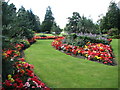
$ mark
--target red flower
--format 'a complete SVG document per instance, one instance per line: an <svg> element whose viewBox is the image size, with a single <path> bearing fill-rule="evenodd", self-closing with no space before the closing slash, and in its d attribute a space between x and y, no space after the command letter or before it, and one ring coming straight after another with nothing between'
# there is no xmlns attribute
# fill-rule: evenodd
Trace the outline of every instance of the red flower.
<svg viewBox="0 0 120 90"><path fill-rule="evenodd" d="M19 74L17 74L13 76L14 79L19 77Z"/></svg>
<svg viewBox="0 0 120 90"><path fill-rule="evenodd" d="M6 80L5 83L5 85L9 87L10 86L12 86L11 82L8 80Z"/></svg>
<svg viewBox="0 0 120 90"><path fill-rule="evenodd" d="M31 70L32 69L35 67L31 64L29 64Z"/></svg>
<svg viewBox="0 0 120 90"><path fill-rule="evenodd" d="M19 78L16 78L15 81L19 83L20 83L24 82Z"/></svg>
<svg viewBox="0 0 120 90"><path fill-rule="evenodd" d="M46 87L44 87L44 90L50 90L50 88Z"/></svg>
<svg viewBox="0 0 120 90"><path fill-rule="evenodd" d="M66 53L67 55L71 55L71 53Z"/></svg>
<svg viewBox="0 0 120 90"><path fill-rule="evenodd" d="M17 85L17 88L23 88L23 83L20 83L18 87Z"/></svg>
<svg viewBox="0 0 120 90"><path fill-rule="evenodd" d="M6 52L7 54L11 55L12 51L13 50L7 50Z"/></svg>
<svg viewBox="0 0 120 90"><path fill-rule="evenodd" d="M40 84L42 85L40 86L45 87L45 84L43 83Z"/></svg>
<svg viewBox="0 0 120 90"><path fill-rule="evenodd" d="M5 90L5 88L3 86L1 90Z"/></svg>
<svg viewBox="0 0 120 90"><path fill-rule="evenodd" d="M104 62L105 65L107 62Z"/></svg>
<svg viewBox="0 0 120 90"><path fill-rule="evenodd" d="M17 87L17 83L15 83L12 85L16 88Z"/></svg>
<svg viewBox="0 0 120 90"><path fill-rule="evenodd" d="M20 58L17 60L24 61L26 60L24 58Z"/></svg>

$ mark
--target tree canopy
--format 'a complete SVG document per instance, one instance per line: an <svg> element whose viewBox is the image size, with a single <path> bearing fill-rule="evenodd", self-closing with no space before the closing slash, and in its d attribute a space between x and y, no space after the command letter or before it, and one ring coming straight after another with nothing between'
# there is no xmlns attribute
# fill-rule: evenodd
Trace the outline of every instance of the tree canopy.
<svg viewBox="0 0 120 90"><path fill-rule="evenodd" d="M60 27L54 22L51 28L51 33L55 35L59 35L62 31L62 29L60 29Z"/></svg>
<svg viewBox="0 0 120 90"><path fill-rule="evenodd" d="M103 16L103 17L100 21L100 29L101 29L103 33L107 33L109 29L114 28L116 28L120 30L120 10L115 2L111 2L109 6L108 10L105 16ZM119 32L120 34L120 31Z"/></svg>
<svg viewBox="0 0 120 90"><path fill-rule="evenodd" d="M88 19L84 16L82 16L82 18L78 12L73 12L73 16L72 17L68 17L69 21L68 19L68 24L66 24L65 31L67 31L69 33L81 33L79 32L88 33L92 33L96 30L94 29L97 29L95 25L91 19Z"/></svg>
<svg viewBox="0 0 120 90"><path fill-rule="evenodd" d="M16 8L14 4L12 3L13 4L9 4L6 2L2 2L2 25L3 29L2 30L3 46L6 46L3 44L6 44L6 42L10 43L11 41L15 41L14 42L20 39L29 39L33 37L34 35L34 31L41 30L37 28L41 27L39 25L40 22L36 19L36 14L35 16L31 10L25 10L25 9L22 5L21 9L20 7L18 11L16 11Z"/></svg>
<svg viewBox="0 0 120 90"><path fill-rule="evenodd" d="M48 6L46 10L46 12L45 17L43 23L42 21L41 30L42 32L46 32L50 33L51 28L53 24L54 20L53 14L50 6Z"/></svg>

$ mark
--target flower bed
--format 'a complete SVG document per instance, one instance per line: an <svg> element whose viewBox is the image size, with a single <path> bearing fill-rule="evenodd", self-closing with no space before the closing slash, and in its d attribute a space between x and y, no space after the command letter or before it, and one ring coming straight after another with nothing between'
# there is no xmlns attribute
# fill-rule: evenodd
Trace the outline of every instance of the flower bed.
<svg viewBox="0 0 120 90"><path fill-rule="evenodd" d="M46 37L39 36L35 36L35 39L55 39L61 37L59 36L44 36Z"/></svg>
<svg viewBox="0 0 120 90"><path fill-rule="evenodd" d="M55 39L52 43L52 46L56 48L57 50L61 50L63 51L68 55L74 55L79 56L77 55L83 56L89 60L100 62L104 64L111 65L115 65L114 58L114 57L111 46L110 45L106 45L101 43L93 43L87 42L86 45L82 46L84 47L70 45L66 44L64 44L63 45L62 40L64 40L64 38L59 38Z"/></svg>
<svg viewBox="0 0 120 90"><path fill-rule="evenodd" d="M47 88L45 84L46 83L44 83L35 75L33 71L34 67L34 66L26 62L22 55L21 54L21 49L22 51L25 45L22 43L18 43L20 44L17 44L13 47L15 47L13 50L9 48L10 49L3 49L3 55L2 53L3 61L4 62L9 62L6 64L10 64L8 65L11 71L8 71L8 72L5 77L6 77L6 78L3 83L2 86L2 90L8 90L6 89L15 90L27 90L33 88L45 89L46 90L46 89L49 90L48 86ZM31 39L27 41L29 41L29 43L32 43L36 41L35 39Z"/></svg>

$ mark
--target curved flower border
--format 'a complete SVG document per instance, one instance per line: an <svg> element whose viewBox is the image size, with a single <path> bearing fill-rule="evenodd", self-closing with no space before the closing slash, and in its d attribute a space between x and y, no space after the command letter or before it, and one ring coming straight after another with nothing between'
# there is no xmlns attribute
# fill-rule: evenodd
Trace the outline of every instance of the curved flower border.
<svg viewBox="0 0 120 90"><path fill-rule="evenodd" d="M4 60L12 62L13 72L12 74L8 74L6 79L2 84L2 90L8 90L6 89L17 90L21 89L23 90L27 90L33 88L39 88L45 90L49 90L51 89L47 87L39 78L39 77L36 76L33 71L34 67L34 66L26 62L24 58L22 57L21 56L21 50L22 50L26 47L24 47L25 45L21 43L20 43L18 44L17 44L13 47L15 47L15 50L9 49L11 48L6 49L5 48L2 52L3 61ZM36 42L36 39L34 38L30 38L32 39L26 40L31 44L33 43Z"/></svg>
<svg viewBox="0 0 120 90"><path fill-rule="evenodd" d="M94 61L96 61L104 64L111 65L116 65L115 60L114 62L114 57L112 47L109 45L105 45L101 43L93 43L87 42L85 46L83 47L76 46L65 44L62 43L62 40L66 39L63 37L55 39L52 43L52 46L56 48L57 50L61 50L63 51L68 55L83 56L89 60ZM108 41L113 41L109 39L108 39Z"/></svg>

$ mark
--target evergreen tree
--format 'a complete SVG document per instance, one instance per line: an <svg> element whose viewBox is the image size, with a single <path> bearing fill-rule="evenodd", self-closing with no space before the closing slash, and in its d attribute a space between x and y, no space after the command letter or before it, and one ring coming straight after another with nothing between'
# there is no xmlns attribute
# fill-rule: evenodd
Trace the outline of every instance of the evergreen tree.
<svg viewBox="0 0 120 90"><path fill-rule="evenodd" d="M45 17L43 23L42 21L41 30L42 32L46 32L50 33L50 31L54 21L54 18L52 13L51 8L49 5L48 8L47 7Z"/></svg>
<svg viewBox="0 0 120 90"><path fill-rule="evenodd" d="M65 25L67 26L63 29L69 33L67 34L74 33L81 33L79 32L88 33L94 33L95 32L96 34L96 26L91 19L87 19L87 18L83 16L81 17L78 12L73 12L73 16L68 18L69 19L69 23Z"/></svg>
<svg viewBox="0 0 120 90"><path fill-rule="evenodd" d="M120 31L120 10L117 6L115 2L111 2L109 6L108 11L104 17L100 20L100 30L101 28L103 33L107 33L109 29L114 28L118 28Z"/></svg>
<svg viewBox="0 0 120 90"><path fill-rule="evenodd" d="M36 32L40 32L40 20L38 16L33 14L32 10L27 10L28 18L29 18L29 22L31 22L30 25L32 30L34 30Z"/></svg>
<svg viewBox="0 0 120 90"><path fill-rule="evenodd" d="M11 23L12 23L14 19L16 16L16 8L14 4L13 3L9 5L8 4L7 2L2 2L2 25L5 26L3 25L7 26Z"/></svg>
<svg viewBox="0 0 120 90"><path fill-rule="evenodd" d="M62 31L63 30L59 28L61 27L57 26L58 25L54 22L51 28L51 33L53 33L55 35L59 35Z"/></svg>
<svg viewBox="0 0 120 90"><path fill-rule="evenodd" d="M17 25L19 28L19 32L18 32L15 34L19 35L17 34L19 33L20 38L28 38L28 39L33 37L34 35L33 30L31 30L35 27L32 25L33 21L31 19L30 17L29 19L29 15L28 10L27 12L23 6L18 10L17 15Z"/></svg>
<svg viewBox="0 0 120 90"><path fill-rule="evenodd" d="M68 17L69 21L68 20L69 24L68 22L67 26L69 28L65 28L69 30L66 30L70 32L68 33L74 33L72 32L76 33L78 29L77 26L78 23L81 18L78 12L73 12L73 16L72 17Z"/></svg>
<svg viewBox="0 0 120 90"><path fill-rule="evenodd" d="M88 33L96 33L95 29L96 31L96 29L95 25L91 19L87 19L86 17L82 16L77 25L78 29L78 31L76 32L81 33L79 32Z"/></svg>

